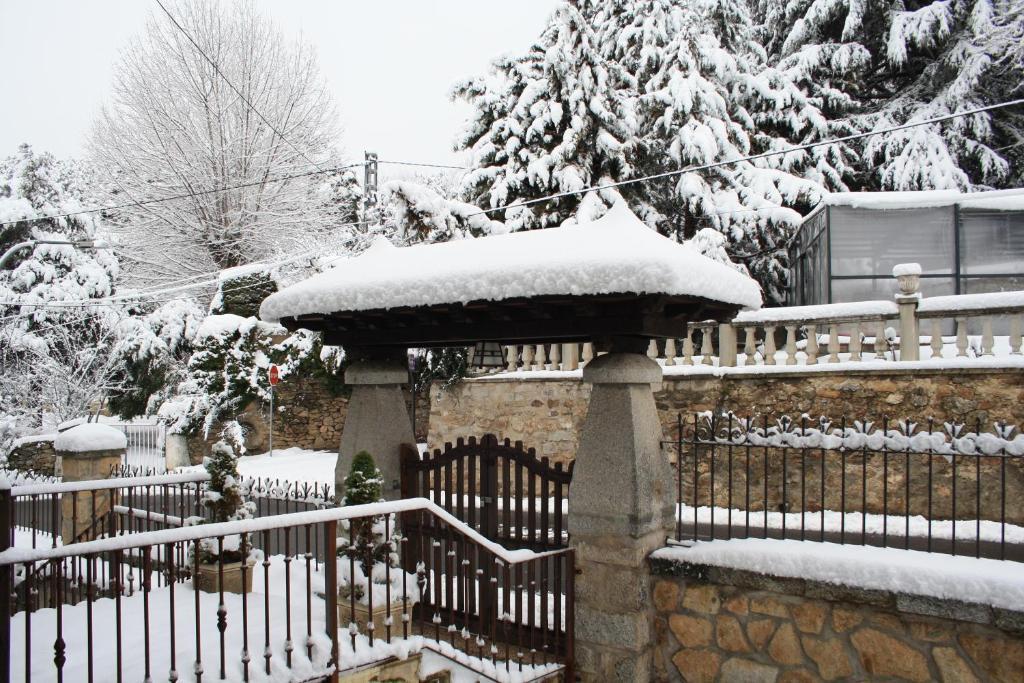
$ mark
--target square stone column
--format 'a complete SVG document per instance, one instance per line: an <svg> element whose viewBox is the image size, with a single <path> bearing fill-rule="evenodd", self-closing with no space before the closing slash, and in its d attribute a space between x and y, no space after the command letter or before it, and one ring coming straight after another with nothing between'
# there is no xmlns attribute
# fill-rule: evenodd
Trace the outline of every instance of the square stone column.
<svg viewBox="0 0 1024 683"><path fill-rule="evenodd" d="M662 370L656 362L639 353L610 353L593 359L583 370L583 380L594 385L583 429L570 490L569 532L576 553L575 648L577 671L585 681L646 681L650 679L655 637L653 600L649 594L651 583L647 555L664 545L674 526L673 474L667 458L661 453L662 430L651 386L662 383Z"/></svg>
<svg viewBox="0 0 1024 683"><path fill-rule="evenodd" d="M63 544L92 540L98 535L108 531L106 519L115 503L116 489L106 489L63 494L61 498L61 536ZM108 479L116 468L120 466L125 455L125 448L117 449L82 451L57 451L57 455L63 460L63 482L71 482Z"/></svg>
<svg viewBox="0 0 1024 683"><path fill-rule="evenodd" d="M411 420L402 390L403 385L409 383L408 371L401 361L385 360L362 360L356 362L345 371L345 382L353 387L341 438L335 476L338 501L344 495L344 481L349 473L354 455L364 450L372 456L383 477L383 494L386 500L400 499L400 453L403 443L414 447L416 443Z"/></svg>

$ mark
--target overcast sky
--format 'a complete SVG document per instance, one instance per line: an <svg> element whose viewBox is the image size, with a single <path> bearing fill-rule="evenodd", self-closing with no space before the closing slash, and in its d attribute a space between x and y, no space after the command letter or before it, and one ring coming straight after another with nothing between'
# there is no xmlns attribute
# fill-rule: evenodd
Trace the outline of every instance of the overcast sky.
<svg viewBox="0 0 1024 683"><path fill-rule="evenodd" d="M490 62L500 54L525 50L541 30L556 0L298 0L275 2L261 0L257 4L275 20L287 35L301 34L318 50L321 68L338 105L345 130L341 143L349 155L361 158L364 149L376 150L382 158L448 163L457 161L451 143L469 108L448 100L449 88L459 79L485 72ZM0 110L0 155L11 154L21 141L62 156L80 156L95 113L108 96L114 63L126 42L141 30L148 12L159 8L150 0L0 0L0 41L7 56Z"/></svg>

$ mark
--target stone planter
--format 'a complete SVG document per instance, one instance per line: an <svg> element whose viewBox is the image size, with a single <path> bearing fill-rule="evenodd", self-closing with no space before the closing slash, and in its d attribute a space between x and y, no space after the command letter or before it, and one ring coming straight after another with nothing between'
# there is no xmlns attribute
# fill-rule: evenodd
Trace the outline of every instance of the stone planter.
<svg viewBox="0 0 1024 683"><path fill-rule="evenodd" d="M251 593L252 587L255 561L248 560L245 575L245 580L243 586L242 562L224 563L223 568L223 590L227 593ZM194 581L195 588L203 592L220 593L220 569L218 563L200 563Z"/></svg>
<svg viewBox="0 0 1024 683"><path fill-rule="evenodd" d="M390 607L384 604L374 605L372 618L375 638L387 638L387 633L385 621L388 616L392 618L391 633L392 637L402 636L403 632L402 617L404 604L400 601L391 603ZM339 628L346 629L350 623L355 622L359 628L359 632L363 635L367 635L367 626L371 620L368 606L357 602L355 606L354 619L350 600L339 595L338 601ZM411 619L414 604L411 600L408 605L408 613Z"/></svg>

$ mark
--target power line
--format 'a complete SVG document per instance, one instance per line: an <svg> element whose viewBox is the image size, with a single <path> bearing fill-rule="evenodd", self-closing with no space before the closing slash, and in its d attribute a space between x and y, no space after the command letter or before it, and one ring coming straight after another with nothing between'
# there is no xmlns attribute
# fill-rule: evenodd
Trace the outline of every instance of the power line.
<svg viewBox="0 0 1024 683"><path fill-rule="evenodd" d="M188 40L205 60L212 66L215 71L249 108L283 140L312 166L321 171L321 167L296 146L261 113L252 103L227 77L212 58L207 55L192 36L188 32L175 18L160 0L155 0L156 4L160 7L174 25Z"/></svg>
<svg viewBox="0 0 1024 683"><path fill-rule="evenodd" d="M628 185L681 175L687 173L709 170L742 162L762 159L825 146L838 144L912 128L941 122L1007 107L1024 104L1024 98L1012 100L973 109L882 129L793 146L782 149L669 171L631 179L600 184L579 189L565 191L533 199L515 202L466 214L465 218L516 208L524 207L539 203L599 190L611 189Z"/></svg>
<svg viewBox="0 0 1024 683"><path fill-rule="evenodd" d="M165 202L191 198L273 183L282 182L299 178L331 173L363 165L364 161L352 164L276 177L214 189L196 191L167 197L144 200L138 200L120 204L96 207L58 214L49 214L0 222L0 225L11 225L26 222L65 218L84 214L115 210L132 207L143 206Z"/></svg>
<svg viewBox="0 0 1024 683"><path fill-rule="evenodd" d="M377 163L382 164L386 164L416 167L437 168L467 171L472 169L469 167L457 166L444 164L402 161L388 160L378 160Z"/></svg>

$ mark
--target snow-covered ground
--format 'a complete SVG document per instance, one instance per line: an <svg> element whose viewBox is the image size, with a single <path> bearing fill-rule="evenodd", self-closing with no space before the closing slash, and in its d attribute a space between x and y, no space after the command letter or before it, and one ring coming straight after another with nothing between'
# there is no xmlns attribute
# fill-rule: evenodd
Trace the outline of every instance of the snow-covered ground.
<svg viewBox="0 0 1024 683"><path fill-rule="evenodd" d="M900 549L765 539L737 539L695 543L691 546L672 546L660 549L653 554L654 558L717 566L785 577L810 579L840 585L897 592L977 603L1012 610L1024 610L1024 574L1021 563L959 556L950 556Z"/></svg>
<svg viewBox="0 0 1024 683"><path fill-rule="evenodd" d="M787 513L768 511L767 527L772 530L782 529L784 519L787 530L793 531L801 529L801 519L808 535L812 538L822 530L822 514L824 514L824 529L826 533L838 533L845 527L846 533L859 534L863 529L866 534L882 535L884 531L888 536L902 538L908 531L907 518L899 515L863 514L859 512L842 513L829 510L823 512ZM998 522L986 520L956 520L955 525L956 539L966 541L974 541L980 536L981 541L1000 542L1005 531L1005 542L1009 544L1024 544L1024 528L1013 524L1002 525ZM954 522L947 520L932 520L931 526L926 518L920 515L912 515L909 520L909 536L926 538L929 534L936 539L952 539ZM712 508L701 506L695 510L691 505L680 505L678 509L679 519L683 522L684 535L689 524L691 529L695 519L699 525L712 524ZM745 529L748 520L747 511L735 508L730 511L733 529ZM752 533L765 527L765 512L752 510L749 514L749 523ZM713 510L713 516L716 527L724 527L729 523L730 509L716 506Z"/></svg>
<svg viewBox="0 0 1024 683"><path fill-rule="evenodd" d="M280 480L295 483L307 483L311 485L330 485L332 492L335 479L335 468L338 455L336 451L322 451L308 450L295 447L286 449L275 449L272 456L268 453L239 457L237 467L240 475L244 478ZM174 470L182 473L202 470L203 466L193 466Z"/></svg>

